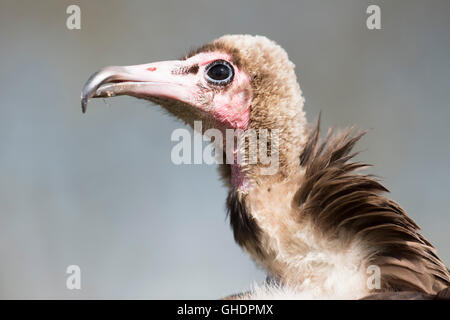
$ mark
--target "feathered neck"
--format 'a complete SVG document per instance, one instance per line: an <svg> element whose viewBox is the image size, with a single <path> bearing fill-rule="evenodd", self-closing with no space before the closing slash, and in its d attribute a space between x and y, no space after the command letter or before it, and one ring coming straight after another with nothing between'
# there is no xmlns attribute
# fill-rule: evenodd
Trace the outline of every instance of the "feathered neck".
<svg viewBox="0 0 450 320"><path fill-rule="evenodd" d="M387 191L374 176L355 172L369 165L351 161L356 154L351 152L354 146L364 133L354 133L351 129L336 133L330 130L323 141L319 141L320 121L311 131L302 152L298 154L300 165L296 175L291 175L291 179L283 182L282 192L275 192L275 184L260 185L247 195L242 195L235 189L231 190L227 200L228 213L236 241L248 251L256 260L284 283L293 283L297 273L300 285L306 280L302 276L315 262L306 266L304 262L308 255L308 250L313 250L318 239L325 244L321 249L329 250L329 254L339 251L345 255L343 266L346 260L354 259L353 266L364 271L370 264L379 267L381 271L381 285L379 291L416 291L433 294L450 285L450 275L448 270L438 257L434 248L419 232L419 228L400 206L382 195ZM356 243L359 249L358 253L346 255L351 251ZM359 281L365 284L366 278L362 277ZM320 261L318 268L322 268Z"/></svg>

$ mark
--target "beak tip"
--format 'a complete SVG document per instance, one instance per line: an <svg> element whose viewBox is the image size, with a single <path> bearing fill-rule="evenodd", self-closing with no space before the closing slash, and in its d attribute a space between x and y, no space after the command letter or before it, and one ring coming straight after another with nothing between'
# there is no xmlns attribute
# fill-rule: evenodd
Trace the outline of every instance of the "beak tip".
<svg viewBox="0 0 450 320"><path fill-rule="evenodd" d="M81 105L82 113L85 114L87 110L87 99L83 98L81 101Z"/></svg>

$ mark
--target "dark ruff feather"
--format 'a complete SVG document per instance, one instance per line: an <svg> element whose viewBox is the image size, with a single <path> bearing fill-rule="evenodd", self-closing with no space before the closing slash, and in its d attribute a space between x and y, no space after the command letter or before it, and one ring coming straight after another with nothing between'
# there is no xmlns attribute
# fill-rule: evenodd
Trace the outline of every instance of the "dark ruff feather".
<svg viewBox="0 0 450 320"><path fill-rule="evenodd" d="M412 291L435 294L450 285L449 271L438 257L434 248L419 232L419 228L400 206L382 195L387 190L374 176L355 173L356 169L361 169L369 165L350 161L356 154L352 152L354 145L365 133L353 133L352 128L336 134L331 129L323 141L319 142L320 120L311 133L300 158L301 164L305 169L304 180L294 199L295 204L301 209L302 217L309 217L324 235L332 239L337 237L347 242L358 237L368 248L368 256L364 258L366 265L378 265L381 270L381 291Z"/></svg>
<svg viewBox="0 0 450 320"><path fill-rule="evenodd" d="M227 213L230 219L230 224L232 228L235 240L238 244L261 255L262 254L259 247L259 237L260 229L253 217L249 214L245 200L245 196L240 195L236 190L232 190L229 194L226 201Z"/></svg>

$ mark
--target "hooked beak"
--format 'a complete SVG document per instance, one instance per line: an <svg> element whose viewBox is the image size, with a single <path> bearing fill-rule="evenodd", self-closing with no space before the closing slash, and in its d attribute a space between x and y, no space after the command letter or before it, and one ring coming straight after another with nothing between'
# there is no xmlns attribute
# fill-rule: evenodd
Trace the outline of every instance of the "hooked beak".
<svg viewBox="0 0 450 320"><path fill-rule="evenodd" d="M183 73L183 61L164 61L162 62L153 63L131 66L112 66L103 68L92 75L87 81L83 88L81 96L81 102L82 112L86 113L89 98L110 97L121 95L128 95L140 98L148 98L153 97L178 100L187 103L193 103L197 89L195 75Z"/></svg>

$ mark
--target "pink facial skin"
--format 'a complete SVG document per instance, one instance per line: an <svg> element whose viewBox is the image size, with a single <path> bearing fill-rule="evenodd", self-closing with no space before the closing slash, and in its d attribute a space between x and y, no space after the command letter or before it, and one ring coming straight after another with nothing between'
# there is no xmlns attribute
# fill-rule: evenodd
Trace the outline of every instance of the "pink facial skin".
<svg viewBox="0 0 450 320"><path fill-rule="evenodd" d="M227 128L240 129L247 129L249 120L251 99L252 99L250 88L250 80L248 76L244 71L240 70L232 63L231 58L228 54L220 52L199 53L185 61L189 64L198 64L199 68L197 75L201 85L211 90L212 100L206 108L199 106L210 114ZM225 87L215 87L206 80L204 76L207 66L212 62L217 60L224 60L230 63L234 69L234 77L232 82Z"/></svg>

